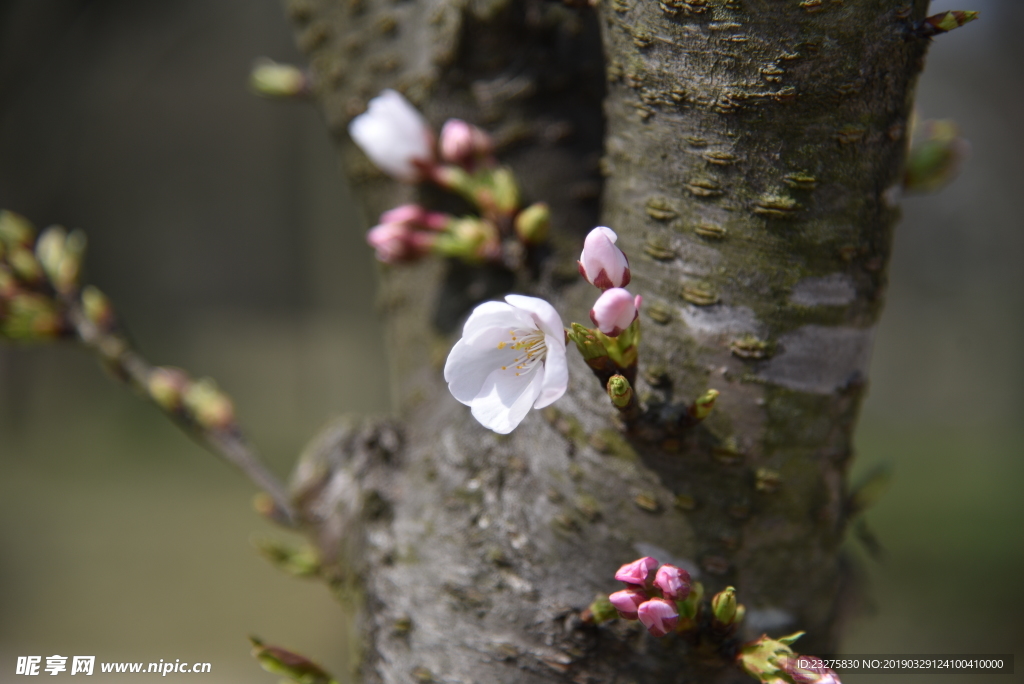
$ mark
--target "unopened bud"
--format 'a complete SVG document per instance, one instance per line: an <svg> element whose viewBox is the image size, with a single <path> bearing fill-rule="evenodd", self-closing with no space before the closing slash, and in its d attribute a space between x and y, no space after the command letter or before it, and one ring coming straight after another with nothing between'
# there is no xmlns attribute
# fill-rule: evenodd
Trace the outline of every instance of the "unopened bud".
<svg viewBox="0 0 1024 684"><path fill-rule="evenodd" d="M921 25L922 33L928 36L951 31L964 25L978 18L980 12L976 11L946 11L926 18Z"/></svg>
<svg viewBox="0 0 1024 684"><path fill-rule="evenodd" d="M0 210L0 239L8 248L17 245L27 247L33 242L35 231L34 226L23 216L7 210Z"/></svg>
<svg viewBox="0 0 1024 684"><path fill-rule="evenodd" d="M688 410L689 415L694 419L700 421L705 419L712 411L720 392L714 389L709 389L695 400Z"/></svg>
<svg viewBox="0 0 1024 684"><path fill-rule="evenodd" d="M56 303L48 297L34 293L18 293L6 300L6 309L0 317L0 336L23 342L34 342L52 339L60 335L64 330L64 320L58 312Z"/></svg>
<svg viewBox="0 0 1024 684"><path fill-rule="evenodd" d="M170 367L156 367L150 372L147 382L147 390L151 399L166 412L175 412L181 407L183 396L192 384L191 380L185 372L179 369Z"/></svg>
<svg viewBox="0 0 1024 684"><path fill-rule="evenodd" d="M541 244L546 241L550 227L550 207L545 203L535 203L522 211L516 216L514 224L517 236L524 244L533 245Z"/></svg>
<svg viewBox="0 0 1024 684"><path fill-rule="evenodd" d="M642 297L638 295L635 297L624 288L610 288L601 294L590 312L590 318L602 333L610 337L616 337L629 327L638 316L638 310L642 302Z"/></svg>
<svg viewBox="0 0 1024 684"><path fill-rule="evenodd" d="M626 256L615 244L618 235L608 227L600 226L595 228L587 235L578 265L580 274L589 282L602 290L625 287L630 282L631 276Z"/></svg>
<svg viewBox="0 0 1024 684"><path fill-rule="evenodd" d="M588 608L589 616L589 621L595 624L600 624L619 617L619 613L610 601L608 596L602 595L598 595Z"/></svg>
<svg viewBox="0 0 1024 684"><path fill-rule="evenodd" d="M212 379L204 378L194 383L185 391L182 401L184 407L199 426L206 429L226 429L234 423L234 408L230 399L220 390Z"/></svg>
<svg viewBox="0 0 1024 684"><path fill-rule="evenodd" d="M608 600L622 618L633 620L638 619L638 613L639 607L644 603L651 599L643 590L633 587L629 587L625 589L609 595Z"/></svg>
<svg viewBox="0 0 1024 684"><path fill-rule="evenodd" d="M622 375L617 374L609 378L606 389L609 396L613 404L619 408L624 408L628 406L632 400L633 396L633 391L628 380Z"/></svg>
<svg viewBox="0 0 1024 684"><path fill-rule="evenodd" d="M671 564L664 564L658 569L653 583L655 587L661 590L664 598L673 601L684 601L690 593L691 577L687 571Z"/></svg>
<svg viewBox="0 0 1024 684"><path fill-rule="evenodd" d="M266 58L261 58L254 63L250 76L249 85L253 92L264 97L275 99L285 99L309 96L311 89L309 79L304 71L292 65L278 63Z"/></svg>
<svg viewBox="0 0 1024 684"><path fill-rule="evenodd" d="M492 193L494 207L500 214L512 214L519 208L519 189L513 172L509 168L502 167L494 170L491 175L490 189Z"/></svg>
<svg viewBox="0 0 1024 684"><path fill-rule="evenodd" d="M925 121L923 139L913 144L908 155L903 185L907 192L934 192L950 182L958 175L960 168L970 152L970 144L960 136L958 128L954 122L949 120Z"/></svg>
<svg viewBox="0 0 1024 684"><path fill-rule="evenodd" d="M310 546L304 546L297 549L274 539L258 538L252 541L259 552L276 567L289 574L299 577L314 577L320 572L321 565L316 553Z"/></svg>
<svg viewBox="0 0 1024 684"><path fill-rule="evenodd" d="M460 258L471 263L477 263L495 258L499 255L501 250L500 237L497 228L487 220L471 217L466 217L453 220L446 232L441 234L435 244L434 251L442 255Z"/></svg>
<svg viewBox="0 0 1024 684"><path fill-rule="evenodd" d="M651 557L644 557L632 562L622 565L615 574L615 579L635 586L651 588L658 564L657 560Z"/></svg>
<svg viewBox="0 0 1024 684"><path fill-rule="evenodd" d="M30 284L35 284L42 280L44 272L40 264L31 250L19 244L9 246L9 252L7 260L17 278L22 282Z"/></svg>
<svg viewBox="0 0 1024 684"><path fill-rule="evenodd" d="M701 601L704 595L704 588L701 582L697 581L691 583L689 595L683 600L676 603L682 616L688 619L695 620L699 612Z"/></svg>
<svg viewBox="0 0 1024 684"><path fill-rule="evenodd" d="M439 143L440 155L443 160L460 166L471 172L479 163L493 163L493 157L494 145L491 136L481 129L466 122L458 119L449 119L442 128Z"/></svg>
<svg viewBox="0 0 1024 684"><path fill-rule="evenodd" d="M638 606L638 618L653 636L658 637L664 636L675 629L679 616L674 603L663 599L654 598Z"/></svg>
<svg viewBox="0 0 1024 684"><path fill-rule="evenodd" d="M735 588L730 586L717 594L712 599L711 604L712 612L717 622L727 626L733 624L735 621L737 610L737 604Z"/></svg>
<svg viewBox="0 0 1024 684"><path fill-rule="evenodd" d="M305 684L335 684L335 679L316 663L303 656L279 647L266 645L256 637L250 636L250 640L253 646L251 653L265 671L286 677L289 681Z"/></svg>
<svg viewBox="0 0 1024 684"><path fill-rule="evenodd" d="M35 245L35 256L54 288L63 293L71 292L77 285L86 246L86 238L84 232L77 230L68 233L61 226L51 226L42 232Z"/></svg>
<svg viewBox="0 0 1024 684"><path fill-rule="evenodd" d="M101 329L109 329L114 321L114 314L111 302L99 289L92 285L88 285L83 288L81 295L82 307L87 319Z"/></svg>

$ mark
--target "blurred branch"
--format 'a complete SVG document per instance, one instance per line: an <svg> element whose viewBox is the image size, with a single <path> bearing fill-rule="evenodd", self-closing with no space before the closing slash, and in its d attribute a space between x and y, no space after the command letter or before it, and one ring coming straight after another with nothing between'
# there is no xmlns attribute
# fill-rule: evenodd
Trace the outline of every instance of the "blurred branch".
<svg viewBox="0 0 1024 684"><path fill-rule="evenodd" d="M145 395L189 435L238 468L273 499L274 507L268 514L278 522L290 527L296 526L296 517L285 487L266 467L244 439L236 422L232 401L209 379L194 380L181 370L153 365L134 349L122 333L111 304L104 294L92 286L81 287L79 279L85 246L85 235L79 231L68 232L57 226L50 227L37 237L32 223L10 211L0 211L0 336L24 343L35 343L52 339L74 337L95 354L116 377Z"/></svg>

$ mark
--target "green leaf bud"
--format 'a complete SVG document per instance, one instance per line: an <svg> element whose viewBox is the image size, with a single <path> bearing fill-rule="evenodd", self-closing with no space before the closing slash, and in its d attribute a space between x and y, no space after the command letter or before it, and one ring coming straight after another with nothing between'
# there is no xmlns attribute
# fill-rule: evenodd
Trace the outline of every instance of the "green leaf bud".
<svg viewBox="0 0 1024 684"><path fill-rule="evenodd" d="M260 664L262 668L268 672L286 677L290 681L296 684L336 684L335 679L318 665L304 656L295 653L279 647L266 645L256 637L250 636L250 640L253 646L251 654Z"/></svg>
<svg viewBox="0 0 1024 684"><path fill-rule="evenodd" d="M250 89L255 93L261 96L274 99L285 99L309 96L312 84L304 71L292 65L278 63L266 58L261 58L254 63L250 76L249 83Z"/></svg>
<svg viewBox="0 0 1024 684"><path fill-rule="evenodd" d="M715 595L712 599L711 604L712 612L716 621L721 624L726 626L734 624L737 612L737 607L736 592L734 587L730 586Z"/></svg>
<svg viewBox="0 0 1024 684"><path fill-rule="evenodd" d="M191 378L182 370L170 367L156 367L150 372L147 383L147 390L151 399L164 410L172 413L178 411L182 404L183 396L192 384Z"/></svg>
<svg viewBox="0 0 1024 684"><path fill-rule="evenodd" d="M720 393L714 389L709 389L695 400L688 410L690 416L696 420L704 420L711 412Z"/></svg>
<svg viewBox="0 0 1024 684"><path fill-rule="evenodd" d="M522 242L529 245L541 244L546 241L550 227L550 207L545 203L535 203L522 211L516 216L514 224L517 235Z"/></svg>
<svg viewBox="0 0 1024 684"><path fill-rule="evenodd" d="M616 407L623 408L627 407L630 403L633 397L633 391L628 380L622 375L616 374L609 379L607 385L607 392L612 402Z"/></svg>
<svg viewBox="0 0 1024 684"><path fill-rule="evenodd" d="M7 210L0 210L0 241L8 247L19 245L27 248L33 241L35 234L34 226L23 216Z"/></svg>
<svg viewBox="0 0 1024 684"><path fill-rule="evenodd" d="M212 379L204 378L191 384L186 390L182 398L182 405L195 422L204 429L226 429L232 426L235 418L233 405L229 397L223 393Z"/></svg>

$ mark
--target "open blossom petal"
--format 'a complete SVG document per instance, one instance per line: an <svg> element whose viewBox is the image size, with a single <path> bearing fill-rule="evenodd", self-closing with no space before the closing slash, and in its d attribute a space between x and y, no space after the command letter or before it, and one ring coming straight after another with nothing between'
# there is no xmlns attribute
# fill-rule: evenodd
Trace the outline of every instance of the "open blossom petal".
<svg viewBox="0 0 1024 684"><path fill-rule="evenodd" d="M423 168L434 163L433 134L428 124L421 114L398 92L388 89L370 101L366 112L352 119L349 125L349 133L356 143L379 168L395 178L407 182L416 182L422 179Z"/></svg>
<svg viewBox="0 0 1024 684"><path fill-rule="evenodd" d="M444 376L454 397L459 401L470 406L474 417L484 426L502 434L508 433L520 423L531 408L543 408L563 396L568 383L564 330L557 312L545 300L509 294L505 302L487 302L477 307L465 324L462 337L453 348L446 362Z"/></svg>
<svg viewBox="0 0 1024 684"><path fill-rule="evenodd" d="M618 235L608 227L600 226L595 228L587 235L578 265L580 273L592 284L602 289L625 287L630 281L630 273L626 256L615 244Z"/></svg>

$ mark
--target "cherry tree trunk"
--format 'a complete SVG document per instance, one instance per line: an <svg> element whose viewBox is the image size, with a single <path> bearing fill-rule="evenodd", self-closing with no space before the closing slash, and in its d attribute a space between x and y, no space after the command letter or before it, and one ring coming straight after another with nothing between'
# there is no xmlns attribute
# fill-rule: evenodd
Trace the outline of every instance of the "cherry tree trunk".
<svg viewBox="0 0 1024 684"><path fill-rule="evenodd" d="M635 621L590 625L579 616L598 593L614 592L617 567L644 554L688 568L712 593L732 584L746 608L745 636L808 631L796 648L805 653L833 651L849 594L841 551L848 516L846 474L876 324L881 310L914 85L928 43L911 29L926 11L926 0L602 0L587 8L540 0L290 0L285 6L315 75L317 96L369 224L382 211L415 197L439 207L448 199L395 183L377 172L347 137L346 124L385 86L402 90L436 126L452 115L481 125L497 136L500 158L515 170L527 200L551 204L554 228L550 249L534 273L514 275L440 262L382 269L381 308L387 320L395 419L350 420L325 433L301 465L295 487L322 519L322 546L337 557L340 592L357 605L364 636L360 676L367 682L634 682L741 681L746 677L723 655L676 636L654 639ZM473 304L513 291L548 298L568 321L586 322L597 291L575 273L585 231L600 223L614 228L632 264L631 292L643 295L639 391L648 411L641 423L624 430L599 383L571 348L569 393L549 409L534 412L508 437L483 429L446 390L441 366ZM671 428L686 406L709 387L722 392L710 418L687 430Z"/></svg>

